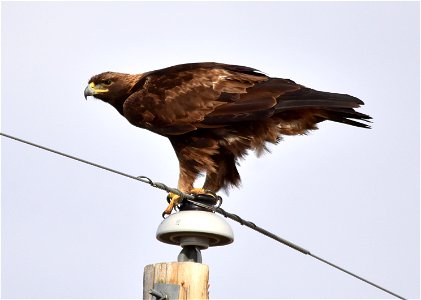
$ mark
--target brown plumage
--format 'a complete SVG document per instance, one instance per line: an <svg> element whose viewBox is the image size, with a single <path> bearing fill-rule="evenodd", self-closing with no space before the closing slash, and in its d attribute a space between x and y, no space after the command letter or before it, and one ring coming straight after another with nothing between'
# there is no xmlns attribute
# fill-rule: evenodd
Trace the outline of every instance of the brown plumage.
<svg viewBox="0 0 421 300"><path fill-rule="evenodd" d="M206 180L203 188L215 191L240 185L240 176L237 170L238 159L244 156L248 150L253 150L260 154L265 151L267 142L275 144L285 135L305 134L308 130L317 129L316 124L323 121L328 120L365 128L370 128L366 123L371 117L353 110L365 103L350 95L317 91L298 84L288 79L271 78L256 70L248 67L214 63L194 63L180 65L136 75L108 72L91 77L84 96L93 96L110 104L132 124L169 138L179 161L180 170L178 188L184 192L188 192L193 188L193 184L199 173L206 173Z"/></svg>

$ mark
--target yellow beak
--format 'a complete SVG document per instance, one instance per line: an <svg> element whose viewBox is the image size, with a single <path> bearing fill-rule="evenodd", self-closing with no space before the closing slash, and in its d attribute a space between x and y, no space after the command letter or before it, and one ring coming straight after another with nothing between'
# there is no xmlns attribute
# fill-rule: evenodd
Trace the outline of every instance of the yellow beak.
<svg viewBox="0 0 421 300"><path fill-rule="evenodd" d="M85 88L84 92L84 96L86 100L88 96L95 96L96 94L108 92L109 91L108 89L104 89L100 87L96 87L95 83L92 82Z"/></svg>

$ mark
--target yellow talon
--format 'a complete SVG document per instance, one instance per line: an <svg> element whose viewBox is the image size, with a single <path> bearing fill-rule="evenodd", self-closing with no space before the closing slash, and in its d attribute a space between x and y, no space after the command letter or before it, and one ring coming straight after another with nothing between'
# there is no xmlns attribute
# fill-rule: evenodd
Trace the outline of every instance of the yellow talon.
<svg viewBox="0 0 421 300"><path fill-rule="evenodd" d="M170 192L167 197L167 200L169 200L169 204L165 210L162 214L163 217L167 216L165 215L170 215L174 208L176 206L180 203L181 199L182 198L178 195Z"/></svg>
<svg viewBox="0 0 421 300"><path fill-rule="evenodd" d="M190 193L193 194L207 194L207 190L206 190L202 188L194 188L190 190Z"/></svg>
<svg viewBox="0 0 421 300"><path fill-rule="evenodd" d="M211 196L216 197L216 195L213 191L201 188L194 188L190 190L190 194L195 194L199 195L202 194Z"/></svg>
<svg viewBox="0 0 421 300"><path fill-rule="evenodd" d="M180 204L181 200L181 196L178 195L170 192L167 196L167 200L169 204L162 214L163 218L164 217L171 214L175 207ZM192 188L189 193L192 194L204 194L209 195L215 197L215 195L212 191L206 190L202 188Z"/></svg>

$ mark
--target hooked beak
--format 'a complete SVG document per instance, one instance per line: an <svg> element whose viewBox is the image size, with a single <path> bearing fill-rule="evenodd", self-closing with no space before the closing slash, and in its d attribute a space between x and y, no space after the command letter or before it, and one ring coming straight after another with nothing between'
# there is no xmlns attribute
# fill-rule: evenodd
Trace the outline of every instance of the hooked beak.
<svg viewBox="0 0 421 300"><path fill-rule="evenodd" d="M93 96L104 93L106 93L110 90L107 88L103 88L103 86L101 84L97 85L96 86L94 82L92 82L85 88L84 93L85 98L86 100L88 96Z"/></svg>
<svg viewBox="0 0 421 300"><path fill-rule="evenodd" d="M92 82L85 88L84 93L85 100L87 100L88 95L89 96L93 96L95 93L94 86L96 85Z"/></svg>

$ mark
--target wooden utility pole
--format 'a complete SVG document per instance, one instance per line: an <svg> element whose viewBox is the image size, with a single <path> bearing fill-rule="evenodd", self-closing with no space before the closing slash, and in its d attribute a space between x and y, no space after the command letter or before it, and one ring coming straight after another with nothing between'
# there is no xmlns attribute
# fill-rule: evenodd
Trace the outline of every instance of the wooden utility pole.
<svg viewBox="0 0 421 300"><path fill-rule="evenodd" d="M209 273L208 266L200 263L190 262L171 262L169 263L160 263L147 265L144 270L143 287L143 299L152 300L158 299L166 295L168 299L180 299L184 300L193 299L209 299L209 294L208 290L209 284Z"/></svg>

